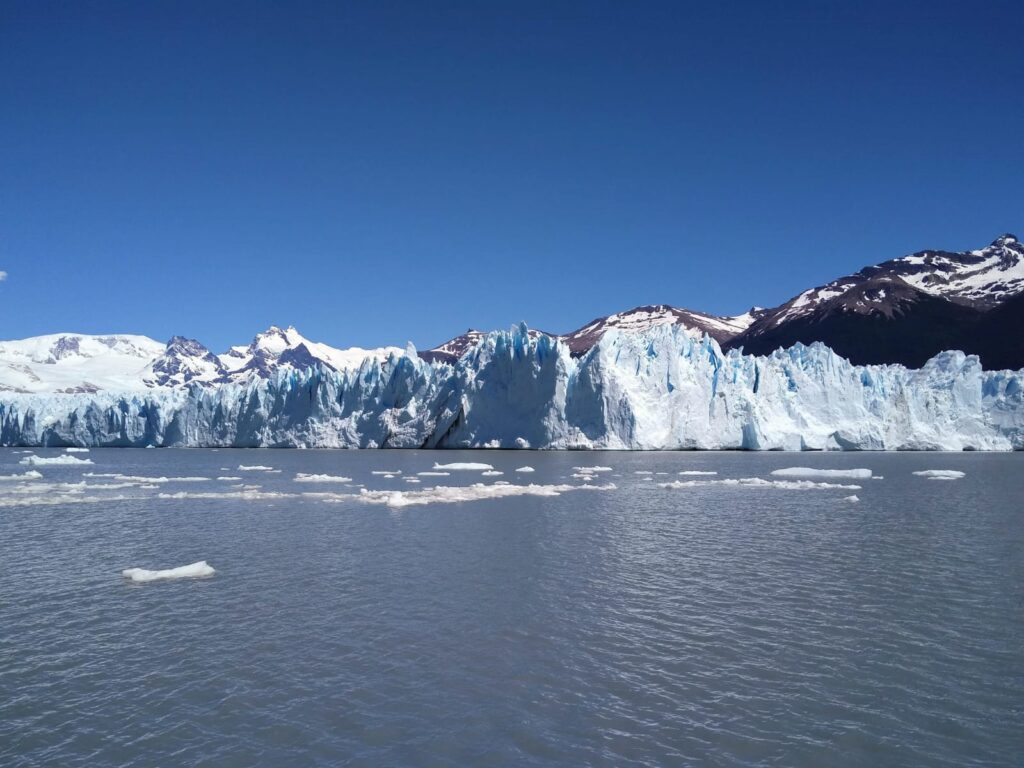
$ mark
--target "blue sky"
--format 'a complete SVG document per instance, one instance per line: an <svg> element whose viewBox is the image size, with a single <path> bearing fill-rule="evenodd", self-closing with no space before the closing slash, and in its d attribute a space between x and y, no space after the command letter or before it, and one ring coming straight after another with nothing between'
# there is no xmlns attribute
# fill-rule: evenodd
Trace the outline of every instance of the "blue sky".
<svg viewBox="0 0 1024 768"><path fill-rule="evenodd" d="M163 339L180 332L219 350L273 324L294 324L309 337L341 346L412 342L427 348L471 326L492 329L520 321L563 332L609 312L658 301L723 314L780 303L802 289L874 262L928 247L971 249L1024 226L1024 50L1018 34L1024 17L1020 2L396 3L22 3L0 0L0 266L0 338L64 331L142 333Z"/></svg>

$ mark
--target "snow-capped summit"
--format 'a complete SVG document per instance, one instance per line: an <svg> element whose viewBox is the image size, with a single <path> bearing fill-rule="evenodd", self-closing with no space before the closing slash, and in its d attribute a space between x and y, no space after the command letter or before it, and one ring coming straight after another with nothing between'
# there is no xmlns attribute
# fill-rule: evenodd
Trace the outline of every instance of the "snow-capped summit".
<svg viewBox="0 0 1024 768"><path fill-rule="evenodd" d="M1015 295L1024 291L1024 247L1013 234L1008 233L999 237L983 249L967 252L924 251L862 270L867 273L874 271L898 274L908 283L927 293L981 308L990 308Z"/></svg>
<svg viewBox="0 0 1024 768"><path fill-rule="evenodd" d="M215 355L199 341L176 335L164 344L148 337L135 335L114 335L56 334L12 341L0 341L0 391L34 393L76 393L106 390L133 392L156 388L174 388L191 384L214 385L229 382L245 382L255 378L267 378L280 368L305 369L319 364L334 370L358 368L367 357L381 363L392 353L402 354L399 347L339 349L305 339L294 327L283 329L273 327L256 336L248 346L235 346L223 355Z"/></svg>
<svg viewBox="0 0 1024 768"><path fill-rule="evenodd" d="M1013 234L1004 234L983 249L965 252L923 251L874 265L803 292L778 307L763 311L747 330L725 343L760 355L797 342L822 341L856 363L901 363L915 367L943 349L960 349L982 355L983 361L998 360L1000 365L1022 365L1024 357L1015 323L999 322L999 318L1019 315L1015 307L1024 297L1024 247Z"/></svg>
<svg viewBox="0 0 1024 768"><path fill-rule="evenodd" d="M393 353L401 354L402 348L392 346L370 349L356 347L340 349L306 339L292 325L285 329L272 326L265 331L256 335L248 347L235 346L219 357L219 361L226 371L226 379L233 381L245 381L254 377L268 378L281 368L305 369L318 364L334 370L342 370L359 367L368 356L380 363Z"/></svg>
<svg viewBox="0 0 1024 768"><path fill-rule="evenodd" d="M192 382L201 383L213 383L224 379L228 371L216 356L200 342L180 336L173 336L167 344L164 352L151 363L149 371L144 374L143 379L146 384L152 386L182 386Z"/></svg>
<svg viewBox="0 0 1024 768"><path fill-rule="evenodd" d="M627 332L642 332L664 325L679 325L688 330L700 334L706 333L720 343L724 342L742 332L751 324L761 310L756 307L741 315L725 317L679 308L664 304L642 306L623 312L597 318L580 328L560 337L567 344L574 355L581 355L591 348L610 330L614 329Z"/></svg>

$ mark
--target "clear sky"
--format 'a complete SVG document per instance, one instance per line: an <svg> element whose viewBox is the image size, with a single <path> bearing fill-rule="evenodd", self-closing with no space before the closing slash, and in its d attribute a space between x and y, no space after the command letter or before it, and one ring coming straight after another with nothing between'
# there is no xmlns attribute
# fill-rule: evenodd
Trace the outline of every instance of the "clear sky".
<svg viewBox="0 0 1024 768"><path fill-rule="evenodd" d="M186 334L219 351L272 324L295 325L308 337L340 346L414 342L427 348L472 326L491 330L520 320L549 331L567 331L597 316L646 303L666 303L723 314L780 303L801 290L863 266L923 248L980 248L1005 231L1024 231L1024 4L1018 2L601 2L61 3L0 1L0 272L0 339L63 331Z"/></svg>

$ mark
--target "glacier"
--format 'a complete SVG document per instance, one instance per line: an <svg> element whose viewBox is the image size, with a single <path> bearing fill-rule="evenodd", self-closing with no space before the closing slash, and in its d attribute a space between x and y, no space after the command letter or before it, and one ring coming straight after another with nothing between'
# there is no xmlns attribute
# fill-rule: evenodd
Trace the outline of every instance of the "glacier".
<svg viewBox="0 0 1024 768"><path fill-rule="evenodd" d="M412 347L340 372L322 366L281 370L269 378L211 386L195 385L128 392L0 393L0 446L54 446L374 448L430 448L850 450L1024 450L1024 371L984 371L977 357L954 351L939 353L918 370L896 365L855 366L822 344L798 345L763 356L723 351L714 339L672 324L637 332L610 330L583 357L573 357L567 344L549 336L532 334L522 325L486 334L454 363L422 360Z"/></svg>

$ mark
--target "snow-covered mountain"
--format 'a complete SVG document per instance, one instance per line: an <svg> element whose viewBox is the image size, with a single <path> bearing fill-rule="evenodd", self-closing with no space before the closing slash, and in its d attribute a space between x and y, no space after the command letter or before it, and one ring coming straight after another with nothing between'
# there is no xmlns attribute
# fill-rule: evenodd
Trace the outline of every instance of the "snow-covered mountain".
<svg viewBox="0 0 1024 768"><path fill-rule="evenodd" d="M980 354L984 364L1024 366L1024 347L1019 329L1004 322L992 323L996 310L1019 300L1024 291L1024 248L1014 235L1005 234L983 249L965 252L925 251L887 261L803 292L778 307L763 311L745 331L724 342L727 346L761 354L797 343L823 342L858 364L896 362L916 366L942 350L957 349Z"/></svg>
<svg viewBox="0 0 1024 768"><path fill-rule="evenodd" d="M0 341L0 392L44 392L65 393L107 390L127 391L137 389L151 364L165 352L165 345L147 337L135 335L93 335L62 333L11 341Z"/></svg>
<svg viewBox="0 0 1024 768"><path fill-rule="evenodd" d="M236 346L218 357L198 341L177 335L165 344L144 336L118 335L56 334L0 343L0 392L37 392L62 393L111 391L132 392L161 387L180 387L190 384L217 385L229 382L239 383L272 376L279 370L299 370L319 365L338 371L358 367L368 357L380 363L391 354L402 353L398 347L340 349L306 339L294 328L283 329L273 327L256 336L248 346Z"/></svg>
<svg viewBox="0 0 1024 768"><path fill-rule="evenodd" d="M0 398L0 445L221 446L669 449L1024 449L1024 371L984 371L976 358L957 352L941 353L916 371L898 365L856 366L820 344L800 345L762 357L723 351L711 336L698 337L679 325L662 325L643 332L608 331L586 355L574 357L567 344L546 335L531 336L524 327L486 335L454 364L427 363L412 348L381 363L338 372L319 367L300 371L281 368L270 378L215 387L159 388L133 393L102 392L67 395L9 393Z"/></svg>
<svg viewBox="0 0 1024 768"><path fill-rule="evenodd" d="M235 346L219 357L220 364L226 369L226 379L235 382L244 381L254 377L267 378L280 369L300 370L319 364L337 371L359 367L367 357L380 362L393 353L401 353L402 349L398 347L385 347L370 349L355 347L340 349L306 339L293 326L283 329L273 326L256 336L248 346Z"/></svg>
<svg viewBox="0 0 1024 768"><path fill-rule="evenodd" d="M762 310L756 307L741 315L725 317L660 304L637 307L631 310L595 319L578 329L560 337L575 355L582 355L590 349L611 329L627 332L645 332L657 327L669 325L677 325L698 335L706 333L721 344L746 330Z"/></svg>
<svg viewBox="0 0 1024 768"><path fill-rule="evenodd" d="M644 332L660 326L676 325L699 336L705 332L721 344L743 332L765 310L755 307L740 315L725 317L660 304L641 306L622 312L596 318L582 327L564 334L553 334L530 329L532 339L544 335L563 341L575 356L584 355L610 330L629 332ZM420 357L428 361L454 362L487 335L481 331L470 328L466 333L459 335L429 350L420 352Z"/></svg>
<svg viewBox="0 0 1024 768"><path fill-rule="evenodd" d="M573 357L584 357L610 333L645 334L660 328L675 328L699 340L705 333L724 348L762 355L800 343L822 342L857 364L896 363L917 367L941 351L955 349L978 355L986 368L1021 368L1024 364L1024 245L1007 233L980 250L963 252L925 251L884 262L803 292L774 309L753 308L738 316L721 316L665 305L648 305L600 317L575 330L559 335L529 329L530 340L560 341ZM316 366L335 371L357 370L367 358L379 365L403 350L397 346L341 349L304 338L294 327L273 327L255 336L252 341L216 355L198 341L177 336L164 344L143 336L60 334L0 343L0 393L83 393L103 391L131 392L196 385L211 387L270 379L282 371L301 371ZM453 365L483 342L489 335L473 329L419 355L426 362Z"/></svg>

